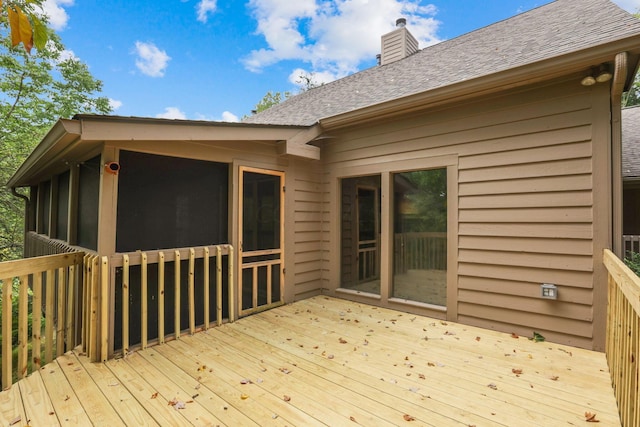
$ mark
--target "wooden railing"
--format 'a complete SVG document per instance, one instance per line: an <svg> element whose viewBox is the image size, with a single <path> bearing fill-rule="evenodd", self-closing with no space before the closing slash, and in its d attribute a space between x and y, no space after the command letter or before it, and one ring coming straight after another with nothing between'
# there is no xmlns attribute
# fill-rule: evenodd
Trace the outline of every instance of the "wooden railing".
<svg viewBox="0 0 640 427"><path fill-rule="evenodd" d="M47 236L31 231L26 234L25 239L25 258L40 256L57 254L75 252L81 251L80 248L72 247L62 240L52 239Z"/></svg>
<svg viewBox="0 0 640 427"><path fill-rule="evenodd" d="M631 252L640 253L640 235L623 235L623 242L625 254Z"/></svg>
<svg viewBox="0 0 640 427"><path fill-rule="evenodd" d="M394 271L396 274L405 273L409 270L415 269L426 270L447 270L447 232L417 232L415 233L399 233L395 234L394 239L395 248L394 253Z"/></svg>
<svg viewBox="0 0 640 427"><path fill-rule="evenodd" d="M206 330L211 326L213 316L217 325L221 325L223 321L223 283L226 282L228 320L232 322L235 318L234 303L234 248L230 245L160 250L117 254L110 257L109 267L115 294L119 296L120 307L113 307L110 312L119 313L121 317L118 321L121 331L115 331L121 343L117 348L110 348L109 352L114 353L119 350L125 355L134 347L145 348L152 344L161 344L170 339L179 339L182 332L194 333L200 329ZM139 341L131 342L130 335L132 328L139 328L140 337ZM188 325L185 330L181 321L184 307L187 311ZM139 321L132 322L131 309L139 310ZM169 313L173 319L167 322L165 318L166 305L173 306ZM149 338L149 328L153 324L154 336ZM131 307L131 300L136 300L140 306ZM225 258L227 274L223 278L223 268ZM215 300L215 308L209 305L213 296ZM201 316L203 321L196 323L196 315ZM171 295L172 301L167 301L166 295ZM188 301L180 301L184 295ZM152 319L151 311L156 313ZM134 292L137 297L131 298Z"/></svg>
<svg viewBox="0 0 640 427"><path fill-rule="evenodd" d="M640 357L640 278L636 275L617 257L610 250L605 250L603 260L608 272L608 309L606 355L611 375L614 390L623 426L640 426L640 402L638 357Z"/></svg>
<svg viewBox="0 0 640 427"><path fill-rule="evenodd" d="M70 253L17 260L0 263L0 281L2 285L2 389L10 387L14 378L19 379L42 366L77 345L77 331L80 326L78 296L81 291L80 286L83 252ZM13 335L17 329L17 346L13 345ZM13 367L13 355L17 351L17 366ZM29 317L31 321L31 334L29 334ZM13 292L14 286L18 289L16 296ZM17 328L12 321L17 318ZM44 355L41 353L44 344ZM13 311L16 304L17 310Z"/></svg>

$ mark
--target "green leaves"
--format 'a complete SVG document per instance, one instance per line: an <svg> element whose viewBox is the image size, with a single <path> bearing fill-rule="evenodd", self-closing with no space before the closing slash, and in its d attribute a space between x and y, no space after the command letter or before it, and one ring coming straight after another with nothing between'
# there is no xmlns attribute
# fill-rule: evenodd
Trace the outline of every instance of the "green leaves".
<svg viewBox="0 0 640 427"><path fill-rule="evenodd" d="M533 337L529 339L537 343L538 342L543 342L547 339L545 337L537 332L534 331L533 336Z"/></svg>
<svg viewBox="0 0 640 427"><path fill-rule="evenodd" d="M22 257L23 222L24 202L12 195L4 185L44 135L59 118L69 118L76 114L87 113L108 114L111 110L108 99L99 95L103 83L92 76L86 64L74 57L68 57L59 36L48 30L44 23L34 24L34 44L40 43L38 32L47 33L46 41L30 54L25 49L15 49L10 33L0 39L0 261Z"/></svg>

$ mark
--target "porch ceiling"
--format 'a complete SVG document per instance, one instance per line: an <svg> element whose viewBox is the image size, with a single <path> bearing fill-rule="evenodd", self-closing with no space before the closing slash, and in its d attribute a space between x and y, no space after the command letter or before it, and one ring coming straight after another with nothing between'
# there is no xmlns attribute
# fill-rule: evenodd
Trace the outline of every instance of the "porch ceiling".
<svg viewBox="0 0 640 427"><path fill-rule="evenodd" d="M587 411L607 426L620 425L604 354L548 343L538 343L504 334L326 297L315 297L157 346L102 364L90 364L84 356L70 352L0 394L0 420L5 426L19 417L22 424L74 423L81 425L97 420L107 425L189 425L401 425L414 420L417 425L448 426L492 425L517 426L582 425Z"/></svg>

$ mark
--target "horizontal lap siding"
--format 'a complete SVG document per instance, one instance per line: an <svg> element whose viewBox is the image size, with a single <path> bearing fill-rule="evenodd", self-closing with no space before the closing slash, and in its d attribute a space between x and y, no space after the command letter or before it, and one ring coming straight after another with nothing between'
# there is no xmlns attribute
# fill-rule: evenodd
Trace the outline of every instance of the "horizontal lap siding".
<svg viewBox="0 0 640 427"><path fill-rule="evenodd" d="M293 218L293 246L292 250L294 261L292 274L295 285L293 299L298 300L319 294L322 287L322 255L321 244L323 227L321 174L318 162L309 162L301 161L295 168L295 176L292 183L287 183L287 192L292 191L294 201ZM291 226L285 222L285 228Z"/></svg>
<svg viewBox="0 0 640 427"><path fill-rule="evenodd" d="M589 91L572 81L457 106L406 119L345 131L324 147L327 197L336 187L331 178L332 171L356 171L361 174L376 173L385 163L454 155L458 155L458 321L529 336L536 331L555 341L586 347L592 347L594 236L593 149L593 97ZM560 289L558 302L540 299L540 283L556 283ZM339 268L338 256L326 250L324 263L328 270ZM326 224L329 235L328 248L336 248L334 239L339 239L337 229ZM327 213L332 218L339 218L338 211ZM325 282L330 289L335 289L336 283Z"/></svg>
<svg viewBox="0 0 640 427"><path fill-rule="evenodd" d="M540 120L541 111L531 110L531 117L518 121L530 134L511 137L513 145L488 153L459 153L458 313L460 322L532 336L535 331L553 340L591 348L593 312L593 258L594 218L592 182L593 155L590 98L586 96L575 98L581 102L566 104L550 96L547 103L566 109L556 111L555 120ZM543 282L559 285L559 301L540 299L540 286ZM498 127L509 127L510 115L492 117ZM524 139L546 141L543 146L539 141L528 144L517 142Z"/></svg>

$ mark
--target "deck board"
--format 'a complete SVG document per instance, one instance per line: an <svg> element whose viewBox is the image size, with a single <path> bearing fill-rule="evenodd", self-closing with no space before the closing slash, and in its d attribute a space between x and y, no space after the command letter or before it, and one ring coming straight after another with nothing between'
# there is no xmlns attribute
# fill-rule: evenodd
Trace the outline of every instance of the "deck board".
<svg viewBox="0 0 640 427"><path fill-rule="evenodd" d="M90 423L97 425L256 425L281 426L402 425L413 419L409 425L440 426L527 426L584 425L586 412L596 413L601 425L616 426L620 423L604 354L545 342L535 343L525 338L321 296L274 309L151 348L102 364L94 364L76 351L65 354L0 394L0 422L5 425L20 418L16 425L79 425ZM184 409L176 409L168 403L174 399L185 403Z"/></svg>

